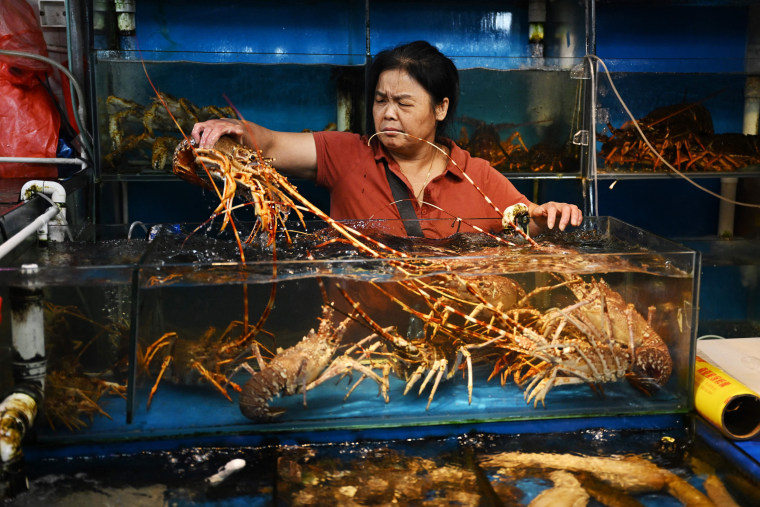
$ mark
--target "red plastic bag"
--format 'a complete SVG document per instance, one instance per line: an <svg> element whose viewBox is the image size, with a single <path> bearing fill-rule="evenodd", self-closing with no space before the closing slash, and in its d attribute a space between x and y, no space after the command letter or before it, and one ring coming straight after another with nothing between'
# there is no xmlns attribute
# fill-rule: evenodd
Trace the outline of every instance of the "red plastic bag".
<svg viewBox="0 0 760 507"><path fill-rule="evenodd" d="M55 157L60 126L60 117L52 97L43 84L52 69L48 63L23 57L0 55L0 156L29 157ZM24 0L1 0L0 5L0 49L19 51L47 56L46 44L34 9ZM59 173L55 165L0 162L0 178L54 178Z"/></svg>

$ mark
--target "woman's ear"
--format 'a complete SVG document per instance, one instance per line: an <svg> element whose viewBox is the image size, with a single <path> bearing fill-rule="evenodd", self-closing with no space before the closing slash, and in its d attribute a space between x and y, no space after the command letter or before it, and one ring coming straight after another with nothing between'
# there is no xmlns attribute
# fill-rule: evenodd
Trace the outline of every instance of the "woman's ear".
<svg viewBox="0 0 760 507"><path fill-rule="evenodd" d="M443 121L446 117L448 109L449 103L449 99L446 97L438 104L434 107L435 112L435 116L437 121Z"/></svg>

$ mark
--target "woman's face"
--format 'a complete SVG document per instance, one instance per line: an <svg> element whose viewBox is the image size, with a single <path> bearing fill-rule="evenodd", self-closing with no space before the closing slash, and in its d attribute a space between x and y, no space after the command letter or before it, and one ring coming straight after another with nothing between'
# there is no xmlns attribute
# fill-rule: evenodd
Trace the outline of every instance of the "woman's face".
<svg viewBox="0 0 760 507"><path fill-rule="evenodd" d="M434 108L431 96L419 83L403 70L393 69L381 72L375 91L373 106L373 115L376 132L403 132L433 142L435 138L436 124L445 118L448 106L448 98ZM404 152L418 150L421 144L418 139L398 134L387 133L378 135L386 147L392 151Z"/></svg>

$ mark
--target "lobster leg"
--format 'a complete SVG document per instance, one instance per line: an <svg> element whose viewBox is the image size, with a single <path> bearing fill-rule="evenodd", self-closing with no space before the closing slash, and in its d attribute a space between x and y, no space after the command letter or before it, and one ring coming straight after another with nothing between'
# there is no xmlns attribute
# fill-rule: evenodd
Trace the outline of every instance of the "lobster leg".
<svg viewBox="0 0 760 507"><path fill-rule="evenodd" d="M154 384L149 394L148 401L147 400L146 410L149 409L152 401L152 399L157 390L159 384L168 366L172 360L172 356L170 354L163 360L161 368Z"/></svg>

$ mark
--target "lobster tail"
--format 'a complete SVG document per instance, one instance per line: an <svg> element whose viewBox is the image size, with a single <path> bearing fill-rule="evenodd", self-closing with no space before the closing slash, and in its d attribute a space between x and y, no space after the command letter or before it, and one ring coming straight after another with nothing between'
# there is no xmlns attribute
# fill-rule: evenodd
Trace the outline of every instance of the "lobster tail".
<svg viewBox="0 0 760 507"><path fill-rule="evenodd" d="M249 380L243 387L239 397L239 404L241 412L246 418L259 422L265 422L285 412L285 409L270 408L269 403L284 387L278 384L278 379L282 379L279 371L278 372L271 368L263 370Z"/></svg>

